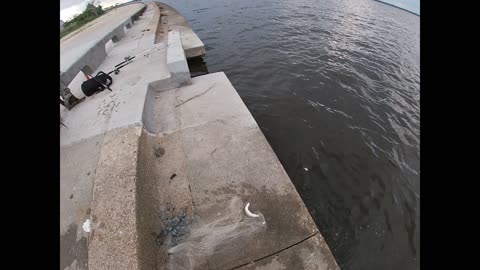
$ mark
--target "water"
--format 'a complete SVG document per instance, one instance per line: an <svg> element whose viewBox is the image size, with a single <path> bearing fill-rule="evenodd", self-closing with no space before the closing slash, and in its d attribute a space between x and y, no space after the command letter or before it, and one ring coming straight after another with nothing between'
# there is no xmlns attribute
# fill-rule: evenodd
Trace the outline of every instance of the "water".
<svg viewBox="0 0 480 270"><path fill-rule="evenodd" d="M209 72L224 71L230 79L256 120L299 192L342 269L419 269L420 181L419 146L420 122L419 17L399 9L371 0L195 0L163 0L184 15L192 27L206 45L207 53L205 59Z"/></svg>

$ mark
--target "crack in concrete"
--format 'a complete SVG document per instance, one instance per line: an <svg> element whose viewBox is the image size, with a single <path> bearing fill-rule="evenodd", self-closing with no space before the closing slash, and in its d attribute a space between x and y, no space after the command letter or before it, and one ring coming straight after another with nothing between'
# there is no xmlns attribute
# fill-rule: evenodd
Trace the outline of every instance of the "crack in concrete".
<svg viewBox="0 0 480 270"><path fill-rule="evenodd" d="M192 203L192 208L193 206L192 213L194 213L195 209L195 203L193 198L192 189L191 191L191 186L192 185L188 184L189 192L190 190L190 195Z"/></svg>
<svg viewBox="0 0 480 270"><path fill-rule="evenodd" d="M215 81L208 89L203 92L199 94L195 95L192 97L181 103L176 105L175 107L178 107L188 102L189 101L202 95L209 91L216 83Z"/></svg>

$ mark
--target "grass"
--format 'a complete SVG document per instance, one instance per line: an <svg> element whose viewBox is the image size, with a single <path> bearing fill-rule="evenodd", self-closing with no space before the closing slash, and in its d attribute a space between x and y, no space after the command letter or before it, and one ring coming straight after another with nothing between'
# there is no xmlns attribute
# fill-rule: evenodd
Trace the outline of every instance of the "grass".
<svg viewBox="0 0 480 270"><path fill-rule="evenodd" d="M60 31L60 39L70 33L78 29L84 25L90 22L104 14L105 14L105 12L102 7L101 5L97 6L97 7L93 5L93 2L91 2L87 4L86 10L79 14L75 15L76 16L72 19L64 23L64 29Z"/></svg>

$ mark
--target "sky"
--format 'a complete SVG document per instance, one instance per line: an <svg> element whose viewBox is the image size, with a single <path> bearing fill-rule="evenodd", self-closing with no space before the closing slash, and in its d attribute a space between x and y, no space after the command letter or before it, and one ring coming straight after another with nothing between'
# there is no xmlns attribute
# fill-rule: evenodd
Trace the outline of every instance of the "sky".
<svg viewBox="0 0 480 270"><path fill-rule="evenodd" d="M405 9L417 14L420 14L420 0L380 0L380 1L388 3Z"/></svg>

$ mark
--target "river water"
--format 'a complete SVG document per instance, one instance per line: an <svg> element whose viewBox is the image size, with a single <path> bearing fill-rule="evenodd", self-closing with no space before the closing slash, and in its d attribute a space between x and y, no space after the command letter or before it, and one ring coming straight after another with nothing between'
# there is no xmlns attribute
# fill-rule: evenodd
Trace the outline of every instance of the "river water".
<svg viewBox="0 0 480 270"><path fill-rule="evenodd" d="M420 161L420 36L420 17L408 12L371 0L163 0L183 14L206 46L207 54L205 61L210 72L224 71L253 115L292 180L342 269L382 270L387 269L419 269Z"/></svg>

